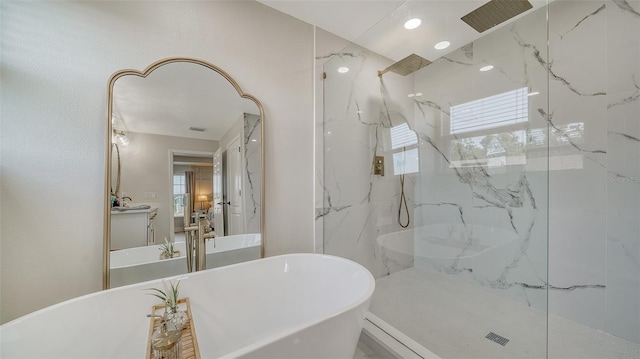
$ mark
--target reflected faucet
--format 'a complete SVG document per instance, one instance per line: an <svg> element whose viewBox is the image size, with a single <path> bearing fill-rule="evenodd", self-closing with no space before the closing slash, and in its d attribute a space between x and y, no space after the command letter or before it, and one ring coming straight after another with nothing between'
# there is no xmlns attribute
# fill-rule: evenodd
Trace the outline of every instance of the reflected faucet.
<svg viewBox="0 0 640 359"><path fill-rule="evenodd" d="M207 231L207 227L209 227L210 223L206 218L200 218L198 215L193 224L191 221L192 212L191 207L191 200L190 195L188 192L185 196L185 200L184 215L185 223L184 227L187 257L187 268L188 272L198 271L206 269L206 242L210 239L214 238L214 249L215 247L215 239L216 235L214 231Z"/></svg>

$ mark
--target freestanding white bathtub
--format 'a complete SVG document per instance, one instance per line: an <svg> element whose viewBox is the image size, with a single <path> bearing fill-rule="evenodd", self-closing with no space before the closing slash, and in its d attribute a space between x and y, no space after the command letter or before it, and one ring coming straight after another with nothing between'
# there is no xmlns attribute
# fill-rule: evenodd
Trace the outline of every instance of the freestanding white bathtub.
<svg viewBox="0 0 640 359"><path fill-rule="evenodd" d="M267 258L189 274L181 277L180 294L190 299L195 329L202 358L352 358L375 285L373 277L363 266L345 259L317 254L292 254ZM0 358L145 358L150 319L145 316L158 300L143 289L152 287L162 288L161 279L107 290L73 299L30 314L0 326Z"/></svg>
<svg viewBox="0 0 640 359"><path fill-rule="evenodd" d="M173 247L181 252L179 257L159 260L161 245L156 245L131 248L114 251L110 253L110 287L114 288L120 286L187 273L185 242L177 242ZM210 269L257 259L261 258L261 238L259 233L217 237L206 242L206 268Z"/></svg>

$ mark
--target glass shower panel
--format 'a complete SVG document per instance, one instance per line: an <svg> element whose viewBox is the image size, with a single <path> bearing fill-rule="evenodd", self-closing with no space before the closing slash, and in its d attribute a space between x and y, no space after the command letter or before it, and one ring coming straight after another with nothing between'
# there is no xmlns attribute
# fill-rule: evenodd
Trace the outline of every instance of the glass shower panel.
<svg viewBox="0 0 640 359"><path fill-rule="evenodd" d="M394 39L406 18L426 13L433 17L423 20L428 32L439 33L433 26L448 27L448 21L460 21L460 11L470 11L479 5L474 1L408 1L324 64L323 183L323 252L350 258L367 267L377 279L369 319L382 327L393 327L420 345L442 357L541 358L547 355L547 263L549 144L580 136L581 125L568 122L549 132L547 33L547 10L546 3L499 27L481 34L463 26L450 49L436 51L433 44L415 35ZM393 64L406 65L404 58L414 52L430 63L404 76L395 72Z"/></svg>
<svg viewBox="0 0 640 359"><path fill-rule="evenodd" d="M556 136L551 146L550 160L549 319L549 358L584 357L606 358L621 357L640 357L640 43L640 1L557 1L549 5L549 23L550 101L549 122Z"/></svg>

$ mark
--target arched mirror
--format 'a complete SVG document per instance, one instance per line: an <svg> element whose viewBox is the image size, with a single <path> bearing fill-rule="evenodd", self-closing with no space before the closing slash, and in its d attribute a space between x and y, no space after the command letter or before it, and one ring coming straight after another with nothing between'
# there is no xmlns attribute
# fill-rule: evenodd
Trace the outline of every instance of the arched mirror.
<svg viewBox="0 0 640 359"><path fill-rule="evenodd" d="M243 92L239 85L225 71L205 61L187 58L170 58L156 62L143 71L125 70L116 72L108 81L104 247L103 288L108 288L261 258L264 254L263 218L264 178L263 136L264 116L262 106L256 98Z"/></svg>

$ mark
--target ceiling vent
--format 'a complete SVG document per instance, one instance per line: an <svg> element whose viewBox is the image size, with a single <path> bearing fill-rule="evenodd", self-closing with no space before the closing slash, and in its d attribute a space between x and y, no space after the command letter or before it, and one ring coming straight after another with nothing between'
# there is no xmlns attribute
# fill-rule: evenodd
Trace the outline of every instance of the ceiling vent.
<svg viewBox="0 0 640 359"><path fill-rule="evenodd" d="M532 4L526 0L492 0L462 17L461 20L463 21L480 33L481 33L512 18L532 8Z"/></svg>
<svg viewBox="0 0 640 359"><path fill-rule="evenodd" d="M189 126L189 130L199 132L205 132L205 128L193 127L194 126L190 127Z"/></svg>

